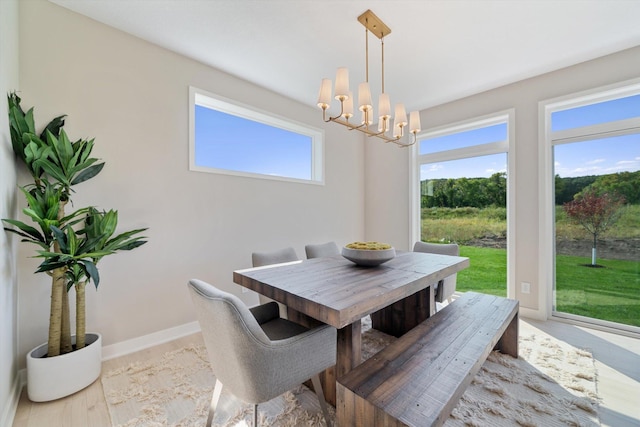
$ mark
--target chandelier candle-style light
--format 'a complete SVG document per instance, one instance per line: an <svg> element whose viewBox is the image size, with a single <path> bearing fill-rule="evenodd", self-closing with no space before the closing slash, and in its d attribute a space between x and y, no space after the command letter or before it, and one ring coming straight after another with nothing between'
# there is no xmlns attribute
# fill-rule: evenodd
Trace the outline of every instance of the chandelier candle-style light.
<svg viewBox="0 0 640 427"><path fill-rule="evenodd" d="M332 81L328 79L322 79L317 105L323 110L323 121L337 123L345 126L352 130L358 130L370 136L374 136L382 139L386 142L392 142L401 147L407 147L416 143L417 134L420 130L420 117L418 111L411 111L410 116L410 123L407 122L407 117L404 105L400 103L396 104L393 119L393 125L390 125L392 117L389 96L385 93L384 80L384 36L388 35L391 31L370 9L358 17L358 21L365 27L365 64L366 80L358 86L358 108L362 115L361 124L353 124L348 121L353 115L354 99L349 87L348 69L343 67L337 69L335 88L335 99L340 101L341 112L338 116L327 118L327 110L330 106L332 95ZM368 46L369 30L381 40L382 74L382 86L378 106L378 125L377 130L369 128L373 123L374 113L369 82ZM409 143L401 140L409 123L409 130L413 137ZM391 135L386 133L392 129Z"/></svg>

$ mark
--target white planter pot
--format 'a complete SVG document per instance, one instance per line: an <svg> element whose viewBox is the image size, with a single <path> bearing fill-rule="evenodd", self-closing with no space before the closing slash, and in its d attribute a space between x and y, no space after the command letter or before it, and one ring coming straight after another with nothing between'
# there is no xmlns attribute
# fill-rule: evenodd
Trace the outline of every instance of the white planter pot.
<svg viewBox="0 0 640 427"><path fill-rule="evenodd" d="M27 390L29 399L34 402L43 402L58 399L74 393L90 385L100 376L102 357L102 339L99 333L86 333L86 346L82 349L62 355L49 358L43 356L47 354L47 343L41 345L30 351L27 355ZM75 334L71 339L75 345Z"/></svg>

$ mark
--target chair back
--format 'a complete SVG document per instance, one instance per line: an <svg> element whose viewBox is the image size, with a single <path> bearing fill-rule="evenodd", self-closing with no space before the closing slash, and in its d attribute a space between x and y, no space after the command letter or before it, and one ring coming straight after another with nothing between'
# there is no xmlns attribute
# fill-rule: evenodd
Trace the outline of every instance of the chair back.
<svg viewBox="0 0 640 427"><path fill-rule="evenodd" d="M281 249L267 252L252 252L252 263L253 267L259 267L287 262L298 261L299 259L295 251L292 247L289 247ZM285 305L281 303L278 303L280 315L283 319L288 317L287 309ZM265 304L273 300L259 293L259 300L260 304Z"/></svg>
<svg viewBox="0 0 640 427"><path fill-rule="evenodd" d="M254 373L263 368L260 358L271 342L249 310L239 298L229 293L224 292L209 284L200 280L192 279L188 283L196 314L200 325L214 375L238 397L248 402L255 402L255 388L260 384L254 384L261 376Z"/></svg>
<svg viewBox="0 0 640 427"><path fill-rule="evenodd" d="M413 250L415 252L431 253L435 254L455 256L459 256L459 247L456 243L448 244L441 244L421 242L420 241L415 243ZM455 293L457 278L457 274L454 274L446 278L439 283L436 291L435 300L441 303L451 297Z"/></svg>
<svg viewBox="0 0 640 427"><path fill-rule="evenodd" d="M309 244L305 246L305 250L307 258L309 259L321 257L325 257L337 255L341 255L339 249L335 242L331 241L326 243L320 244Z"/></svg>
<svg viewBox="0 0 640 427"><path fill-rule="evenodd" d="M295 251L292 247L288 247L279 250L267 252L256 252L252 253L252 261L253 267L259 267L268 265L281 263L294 261L298 261L299 259Z"/></svg>
<svg viewBox="0 0 640 427"><path fill-rule="evenodd" d="M187 283L194 305L213 372L217 379L237 397L249 403L257 404L270 400L300 384L336 363L336 353L337 333L335 328L325 325L310 329L277 317L260 325L249 309L236 296L222 291L203 281L192 279ZM263 327L277 333L281 338L269 339Z"/></svg>

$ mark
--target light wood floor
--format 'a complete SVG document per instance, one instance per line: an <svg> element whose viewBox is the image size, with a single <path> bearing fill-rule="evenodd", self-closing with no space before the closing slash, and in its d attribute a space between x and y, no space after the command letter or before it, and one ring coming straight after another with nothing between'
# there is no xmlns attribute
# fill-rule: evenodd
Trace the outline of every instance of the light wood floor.
<svg viewBox="0 0 640 427"><path fill-rule="evenodd" d="M591 349L596 360L599 394L602 399L599 412L603 426L620 427L640 426L640 339L627 337L554 321L539 322L526 319L520 321L520 334L539 329L576 347ZM51 402L41 403L33 403L28 400L25 390L22 394L12 427L107 427L111 424L100 380L97 380L93 385L71 396ZM103 362L103 370L108 370L179 348L189 343L202 341L199 333L129 355Z"/></svg>

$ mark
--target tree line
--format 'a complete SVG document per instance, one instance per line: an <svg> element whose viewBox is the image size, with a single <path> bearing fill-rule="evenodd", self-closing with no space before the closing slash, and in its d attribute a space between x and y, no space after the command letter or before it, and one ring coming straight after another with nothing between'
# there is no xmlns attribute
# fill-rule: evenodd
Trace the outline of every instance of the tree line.
<svg viewBox="0 0 640 427"><path fill-rule="evenodd" d="M421 180L421 208L440 207L456 208L463 207L474 207L478 208L495 207L506 207L506 173L500 172L494 174L487 178L466 178ZM562 205L575 199L587 190L594 191L599 194L608 194L622 196L628 204L640 204L640 171L634 172L623 172L597 176L569 177L563 178L556 175L555 180L555 205Z"/></svg>
<svg viewBox="0 0 640 427"><path fill-rule="evenodd" d="M571 178L561 178L556 175L555 182L555 201L556 205L562 205L573 200L587 191L593 191L598 194L606 194L621 196L630 204L640 204L640 171L634 172L623 172L597 176L587 176Z"/></svg>

